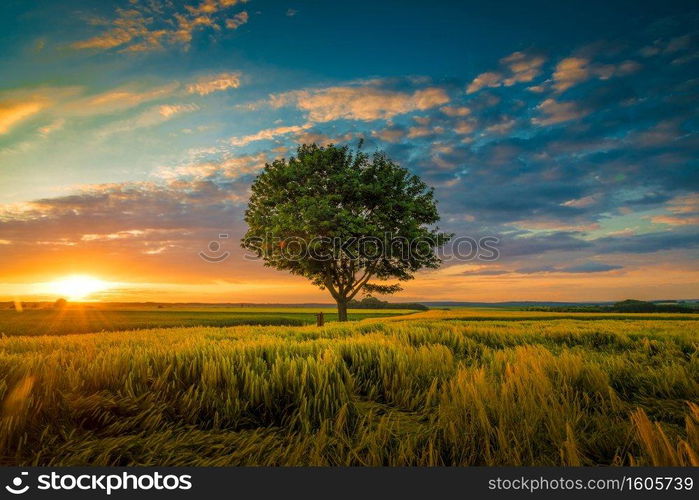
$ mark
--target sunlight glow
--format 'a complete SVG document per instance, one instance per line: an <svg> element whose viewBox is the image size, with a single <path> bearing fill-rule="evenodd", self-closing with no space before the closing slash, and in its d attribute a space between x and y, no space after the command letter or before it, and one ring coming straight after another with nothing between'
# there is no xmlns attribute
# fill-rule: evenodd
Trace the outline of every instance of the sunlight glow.
<svg viewBox="0 0 699 500"><path fill-rule="evenodd" d="M86 275L72 275L67 277L59 279L48 284L51 292L70 300L78 300L87 298L94 293L103 291L110 288L110 284L100 279Z"/></svg>

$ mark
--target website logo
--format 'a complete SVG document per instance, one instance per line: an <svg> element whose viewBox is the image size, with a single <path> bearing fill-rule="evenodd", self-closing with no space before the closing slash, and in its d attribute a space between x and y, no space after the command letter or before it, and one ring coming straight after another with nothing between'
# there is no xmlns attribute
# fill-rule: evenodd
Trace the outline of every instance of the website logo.
<svg viewBox="0 0 699 500"><path fill-rule="evenodd" d="M23 494L28 491L29 485L23 485L23 476L27 476L29 472L21 472L19 476L15 477L12 481L12 485L6 485L5 488L10 493L17 495Z"/></svg>

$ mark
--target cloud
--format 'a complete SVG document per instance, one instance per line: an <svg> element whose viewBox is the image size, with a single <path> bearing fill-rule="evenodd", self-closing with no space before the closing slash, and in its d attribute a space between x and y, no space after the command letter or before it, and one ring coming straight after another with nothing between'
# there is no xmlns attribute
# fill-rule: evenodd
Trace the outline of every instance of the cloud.
<svg viewBox="0 0 699 500"><path fill-rule="evenodd" d="M372 136L380 139L384 142L395 143L399 141L407 135L405 129L398 127L389 127L379 130L374 130L371 132Z"/></svg>
<svg viewBox="0 0 699 500"><path fill-rule="evenodd" d="M558 63L552 76L554 82L553 86L556 91L560 93L582 82L594 77L600 79L605 80L615 76L624 76L635 72L640 68L640 64L634 61L630 60L623 61L617 64L602 64L592 63L588 58L580 57L570 57L562 60Z"/></svg>
<svg viewBox="0 0 699 500"><path fill-rule="evenodd" d="M463 120L459 120L461 121L456 122L453 129L455 133L463 135L470 134L475 130L476 126L475 122L471 121Z"/></svg>
<svg viewBox="0 0 699 500"><path fill-rule="evenodd" d="M575 273L589 273L606 272L608 271L622 269L624 266L617 265L607 264L599 262L588 262L581 264L562 268L560 272Z"/></svg>
<svg viewBox="0 0 699 500"><path fill-rule="evenodd" d="M0 101L0 135L9 133L11 128L28 118L38 113L47 106L47 102L40 100L33 100L24 102Z"/></svg>
<svg viewBox="0 0 699 500"><path fill-rule="evenodd" d="M408 138L412 138L425 137L443 133L444 131L443 127L416 126L417 127L410 127L407 134Z"/></svg>
<svg viewBox="0 0 699 500"><path fill-rule="evenodd" d="M240 73L221 73L221 74L202 77L187 86L187 91L190 93L195 93L201 95L207 95L214 92L227 90L232 88L234 89L240 87Z"/></svg>
<svg viewBox="0 0 699 500"><path fill-rule="evenodd" d="M256 133L244 136L231 138L229 141L233 146L244 146L252 142L263 140L269 140L277 138L277 137L289 134L297 134L305 130L309 129L312 125L308 123L303 125L285 126L262 130Z"/></svg>
<svg viewBox="0 0 699 500"><path fill-rule="evenodd" d="M689 34L679 36L668 39L657 39L650 45L645 46L640 50L640 54L645 57L650 57L661 54L672 54L676 52L690 48L692 45L692 40L693 36Z"/></svg>
<svg viewBox="0 0 699 500"><path fill-rule="evenodd" d="M194 104L168 104L164 105L154 106L145 110L133 118L118 121L108 124L97 131L98 137L105 137L117 133L126 132L138 129L150 127L158 125L170 120L179 114L197 111L200 108Z"/></svg>
<svg viewBox="0 0 699 500"><path fill-rule="evenodd" d="M635 132L629 135L629 139L635 146L644 148L655 147L662 145L668 145L684 134L679 127L678 120L661 121L648 129Z"/></svg>
<svg viewBox="0 0 699 500"><path fill-rule="evenodd" d="M207 184L185 183L178 181L163 185L151 183L132 183L93 185L66 196L38 200L24 204L21 210L4 208L0 226L9 240L17 243L24 242L62 240L80 241L86 235L94 235L96 227L104 234L151 229L172 229L189 225L194 213L202 214L206 206L217 205L233 197L233 193L226 193ZM206 216L199 220L205 224ZM200 196L205 191L207 196ZM201 202L201 208L196 207Z"/></svg>
<svg viewBox="0 0 699 500"><path fill-rule="evenodd" d="M539 55L532 54L528 54L521 52L516 52L500 60L502 65L503 64L509 69L510 73L508 77L503 80L504 86L511 86L517 83L523 83L530 82L541 73L540 67L545 63L545 58Z"/></svg>
<svg viewBox="0 0 699 500"><path fill-rule="evenodd" d="M686 230L680 231L661 231L650 233L640 234L629 236L608 236L594 240L594 244L597 252L606 253L623 253L636 254L653 253L665 250L678 250L682 249L695 248L699 246L699 234L695 231L690 231Z"/></svg>
<svg viewBox="0 0 699 500"><path fill-rule="evenodd" d="M91 115L115 113L127 110L143 104L173 96L180 86L176 81L165 85L150 87L146 87L136 84L131 84L119 87L100 93L66 101L62 107L62 109L72 115Z"/></svg>
<svg viewBox="0 0 699 500"><path fill-rule="evenodd" d="M320 144L330 144L328 143L339 144L350 141L354 137L354 133L334 134L323 133L313 130L305 130L296 134L295 141L299 143L309 144L313 143Z"/></svg>
<svg viewBox="0 0 699 500"><path fill-rule="evenodd" d="M539 55L520 52L515 52L510 55L500 60L501 70L481 73L468 85L466 91L468 95L487 87L498 87L502 86L509 87L521 82L530 82L541 73L541 66L545 63L545 58Z"/></svg>
<svg viewBox="0 0 699 500"><path fill-rule="evenodd" d="M53 118L52 127L47 125L39 129L42 136L59 129L71 118L78 118L105 115L116 115L146 104L186 95L185 92L190 94L207 95L211 93L239 87L241 82L241 74L236 71L203 76L186 85L176 81L157 85L147 85L136 82L131 83L93 94L85 94L85 88L76 86L58 87L39 87L0 92L0 134L6 133L14 126L22 121L40 113L48 115Z"/></svg>
<svg viewBox="0 0 699 500"><path fill-rule="evenodd" d="M651 217L651 222L658 224L665 224L673 226L692 225L699 225L699 215L692 217L681 217L675 216L661 215Z"/></svg>
<svg viewBox="0 0 699 500"><path fill-rule="evenodd" d="M46 137L51 134L63 128L65 124L66 120L62 118L57 118L59 119L54 120L46 125L38 129L39 133L44 137Z"/></svg>
<svg viewBox="0 0 699 500"><path fill-rule="evenodd" d="M42 118L43 125L32 131L43 138L60 131L71 120L110 115L112 119L119 119L121 114L145 104L164 100L182 94L178 81L156 86L144 86L143 84L133 83L93 94L85 94L85 87L77 86L53 87L30 87L4 91L0 91L0 135L9 133L12 129L21 123L32 118ZM31 140L15 144L14 148L19 151L32 145ZM159 110L167 115L169 109L165 107Z"/></svg>
<svg viewBox="0 0 699 500"><path fill-rule="evenodd" d="M500 134L504 134L510 131L516 124L516 120L505 117L504 119L497 123L489 126L485 128L485 131L489 133Z"/></svg>
<svg viewBox="0 0 699 500"><path fill-rule="evenodd" d="M249 19L249 15L246 11L242 11L234 16L234 17L226 20L226 27L229 29L236 29L243 25L247 23Z"/></svg>
<svg viewBox="0 0 699 500"><path fill-rule="evenodd" d="M477 76L469 85L466 90L467 94L475 93L483 88L488 87L499 87L502 83L503 76L501 73L491 72L485 72Z"/></svg>
<svg viewBox="0 0 699 500"><path fill-rule="evenodd" d="M90 20L91 24L103 28L102 32L90 38L73 42L70 47L79 50L105 50L118 49L122 52L143 52L163 49L168 46L179 45L187 48L195 32L207 28L211 29L214 33L220 30L223 25L230 29L235 29L248 21L248 14L244 11L237 13L231 18L227 18L229 9L239 2L232 0L203 0L196 6L171 3L163 6L156 2L131 2L129 9L117 8L113 20L94 18Z"/></svg>
<svg viewBox="0 0 699 500"><path fill-rule="evenodd" d="M589 61L583 58L570 57L562 60L558 64L553 75L553 79L555 82L554 87L560 92L565 90L580 82L585 80L590 77L590 70L588 65Z"/></svg>
<svg viewBox="0 0 699 500"><path fill-rule="evenodd" d="M312 90L295 91L271 96L269 103L274 107L293 105L307 113L309 121L317 123L343 119L366 121L372 121L380 119L389 119L395 116L413 111L423 111L449 102L449 98L443 88L431 87L416 90L412 92L405 92L364 85L366 86L341 86Z"/></svg>
<svg viewBox="0 0 699 500"><path fill-rule="evenodd" d="M76 49L97 49L106 50L124 45L136 39L143 38L142 44L148 43L159 47L159 39L165 32L157 32L151 33L147 25L149 22L139 10L131 9L127 10L117 9L117 16L111 24L112 27L108 29L101 34L85 40L74 42L71 46Z"/></svg>
<svg viewBox="0 0 699 500"><path fill-rule="evenodd" d="M463 106L445 106L440 108L443 113L450 117L462 117L467 116L471 114L471 110L467 107Z"/></svg>
<svg viewBox="0 0 699 500"><path fill-rule="evenodd" d="M265 152L257 154L225 157L218 161L209 161L193 163L172 167L162 167L157 170L156 175L157 177L171 181L184 179L191 182L193 180L200 180L235 179L250 174L256 173L263 168L265 163L271 159L271 156Z"/></svg>
<svg viewBox="0 0 699 500"><path fill-rule="evenodd" d="M672 226L680 226L699 225L699 196L694 194L690 195L684 195L675 197L668 203L666 208L669 214L650 216L651 222L657 224L664 224Z"/></svg>
<svg viewBox="0 0 699 500"><path fill-rule="evenodd" d="M555 219L546 218L540 219L515 220L510 223L519 228L529 231L551 231L573 233L577 233L591 231L600 229L600 224L596 222L587 222L583 221L577 222L568 218L564 221Z"/></svg>
<svg viewBox="0 0 699 500"><path fill-rule="evenodd" d="M581 118L589 114L589 111L582 109L574 102L569 101L561 102L549 97L541 103L537 108L541 113L541 115L532 119L532 123L539 125L551 125Z"/></svg>
<svg viewBox="0 0 699 500"><path fill-rule="evenodd" d="M624 266L601 263L602 262L589 261L576 265L563 267L550 265L520 268L515 272L525 274L552 273L571 273L575 274L584 273L595 273L606 272L623 268Z"/></svg>
<svg viewBox="0 0 699 500"><path fill-rule="evenodd" d="M598 198L596 195L586 196L581 198L569 200L560 205L567 207L580 208L585 208L590 206L596 203Z"/></svg>

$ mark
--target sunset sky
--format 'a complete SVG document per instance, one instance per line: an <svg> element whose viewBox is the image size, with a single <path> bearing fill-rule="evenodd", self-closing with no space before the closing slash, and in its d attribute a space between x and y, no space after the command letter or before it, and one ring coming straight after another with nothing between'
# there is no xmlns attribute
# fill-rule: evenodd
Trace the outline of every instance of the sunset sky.
<svg viewBox="0 0 699 500"><path fill-rule="evenodd" d="M500 237L498 261L447 262L441 269L421 272L393 300L582 300L699 298L699 9L696 2L568 2L326 1L146 0L100 1L2 0L0 14L0 300L52 300L66 293L55 285L75 275L105 281L87 299L139 301L280 302L332 301L308 282L244 259L239 244L250 182L268 160L292 154L296 144L306 142L354 144L363 137L365 152L381 149L434 187L442 216L441 228L460 235ZM231 254L220 263L205 262L198 253ZM213 240L221 241L219 251L207 249Z"/></svg>

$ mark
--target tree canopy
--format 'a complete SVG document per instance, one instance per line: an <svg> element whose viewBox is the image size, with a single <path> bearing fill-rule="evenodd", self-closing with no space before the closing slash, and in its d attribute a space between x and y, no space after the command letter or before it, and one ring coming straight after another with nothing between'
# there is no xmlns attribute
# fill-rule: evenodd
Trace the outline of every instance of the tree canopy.
<svg viewBox="0 0 699 500"><path fill-rule="evenodd" d="M413 278L415 272L424 268L437 268L441 262L435 251L452 237L433 226L440 220L433 191L420 178L394 162L381 151L370 155L359 151L353 152L346 146L305 144L298 147L296 156L268 163L255 180L245 217L248 228L241 245L263 259L265 265L306 277L322 289L327 289L338 304L339 320L346 320L347 303L361 292L385 294L395 293L402 288L397 284L385 284L387 280L405 281Z"/></svg>

